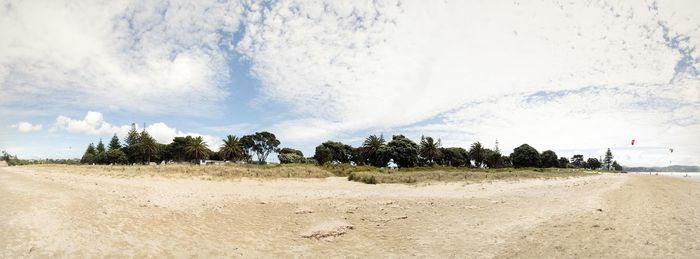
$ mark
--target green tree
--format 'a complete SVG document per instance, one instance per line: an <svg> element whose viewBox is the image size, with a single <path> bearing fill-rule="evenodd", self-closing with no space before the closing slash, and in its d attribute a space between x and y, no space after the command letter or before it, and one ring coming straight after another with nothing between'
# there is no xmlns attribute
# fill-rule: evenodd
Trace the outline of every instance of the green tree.
<svg viewBox="0 0 700 259"><path fill-rule="evenodd" d="M173 141L169 144L167 146L168 153L172 156L172 159L179 162L186 161L190 160L188 156L187 147L193 139L190 135L185 137L174 137Z"/></svg>
<svg viewBox="0 0 700 259"><path fill-rule="evenodd" d="M139 145L141 154L142 154L146 164L150 163L151 159L159 153L159 145L154 138L150 136L150 135L147 131L143 130L141 133L140 137L140 141Z"/></svg>
<svg viewBox="0 0 700 259"><path fill-rule="evenodd" d="M468 151L463 148L459 147L450 147L448 148L441 148L440 151L442 155L438 162L442 165L458 167L463 166L470 166Z"/></svg>
<svg viewBox="0 0 700 259"><path fill-rule="evenodd" d="M608 148L605 154L605 156L602 162L603 168L606 170L613 170L613 164L612 166L613 160L613 155L610 149L611 148Z"/></svg>
<svg viewBox="0 0 700 259"><path fill-rule="evenodd" d="M315 151L314 158L319 164L332 163L349 163L352 157L353 149L351 146L344 144L340 142L327 141L317 146Z"/></svg>
<svg viewBox="0 0 700 259"><path fill-rule="evenodd" d="M534 148L527 144L523 144L515 149L511 155L511 160L514 167L536 167L540 165L540 155L538 151Z"/></svg>
<svg viewBox="0 0 700 259"><path fill-rule="evenodd" d="M359 165L361 166L369 164L368 153L363 146L359 146L361 147L353 148L351 153L351 157L350 161L355 163L355 165Z"/></svg>
<svg viewBox="0 0 700 259"><path fill-rule="evenodd" d="M244 135L244 136L240 138L240 142L243 148L244 153L244 157L247 162L252 162L252 158L254 153L255 153L254 148L255 150L255 135Z"/></svg>
<svg viewBox="0 0 700 259"><path fill-rule="evenodd" d="M114 150L121 150L122 147L120 143L119 139L116 134L114 134L109 144L108 149L109 151Z"/></svg>
<svg viewBox="0 0 700 259"><path fill-rule="evenodd" d="M208 159L213 160L217 160L219 161L224 159L218 154L220 153L216 152L210 150L209 154L208 155Z"/></svg>
<svg viewBox="0 0 700 259"><path fill-rule="evenodd" d="M571 165L572 165L577 168L585 168L584 162L585 164L584 156L580 154L575 154L571 159Z"/></svg>
<svg viewBox="0 0 700 259"><path fill-rule="evenodd" d="M502 166L505 167L513 167L512 162L510 156L501 155L502 162Z"/></svg>
<svg viewBox="0 0 700 259"><path fill-rule="evenodd" d="M381 167L385 166L388 161L383 155L387 150L381 150L386 148L386 142L382 135L378 136L374 135L371 135L365 139L363 143L361 151L363 151L365 157L368 163L372 165L377 167Z"/></svg>
<svg viewBox="0 0 700 259"><path fill-rule="evenodd" d="M125 142L126 146L124 148L126 156L127 155L129 162L134 163L140 163L144 160L142 150L140 146L141 138L141 134L136 130L136 126L133 122L131 128L127 135Z"/></svg>
<svg viewBox="0 0 700 259"><path fill-rule="evenodd" d="M475 142L470 146L469 155L470 159L474 160L474 163L476 167L481 167L481 166L485 159L485 154L484 149L481 144L480 142Z"/></svg>
<svg viewBox="0 0 700 259"><path fill-rule="evenodd" d="M187 154L194 158L194 159L198 161L201 159L205 159L209 155L210 151L207 144L201 136L196 136L198 137L191 138L186 148L186 150Z"/></svg>
<svg viewBox="0 0 700 259"><path fill-rule="evenodd" d="M315 148L315 152L313 157L317 162L317 163L321 165L332 162L333 160L333 153L330 148L322 143Z"/></svg>
<svg viewBox="0 0 700 259"><path fill-rule="evenodd" d="M419 149L419 154L422 159L424 159L427 164L430 165L434 164L436 160L441 156L440 150L441 146L441 142L439 139L436 141L431 137L426 137L422 136L421 139Z"/></svg>
<svg viewBox="0 0 700 259"><path fill-rule="evenodd" d="M223 144L219 150L219 154L223 160L228 160L237 161L244 158L244 151L239 138L234 135L228 135L227 138L223 139Z"/></svg>
<svg viewBox="0 0 700 259"><path fill-rule="evenodd" d="M106 149L101 139L98 143L97 147L96 145L96 150L99 155L99 153L103 153L107 150Z"/></svg>
<svg viewBox="0 0 700 259"><path fill-rule="evenodd" d="M120 143L119 139L115 133L109 143L107 152L105 154L105 164L124 164L128 163L128 159L126 155L122 149L122 145Z"/></svg>
<svg viewBox="0 0 700 259"><path fill-rule="evenodd" d="M172 153L172 151L169 147L169 145L165 144L158 143L157 145L158 147L158 152L156 156L158 161L170 161L174 159L174 157Z"/></svg>
<svg viewBox="0 0 700 259"><path fill-rule="evenodd" d="M108 163L113 164L124 164L128 163L128 159L125 153L120 149L111 149L106 152L106 159Z"/></svg>
<svg viewBox="0 0 700 259"><path fill-rule="evenodd" d="M266 131L261 132L256 132L252 139L254 144L252 149L256 154L259 164L265 164L267 158L269 154L278 150L278 146L280 145L280 141L276 137L275 135Z"/></svg>
<svg viewBox="0 0 700 259"><path fill-rule="evenodd" d="M84 154L81 159L81 163L86 164L92 164L97 163L97 152L93 143L90 143L87 148Z"/></svg>
<svg viewBox="0 0 700 259"><path fill-rule="evenodd" d="M568 159L565 157L560 157L558 161L558 166L561 168L567 168L569 165L569 159Z"/></svg>
<svg viewBox="0 0 700 259"><path fill-rule="evenodd" d="M548 168L554 167L558 167L559 166L559 162L557 154L554 151L550 150L546 150L540 155L541 161L541 167Z"/></svg>
<svg viewBox="0 0 700 259"><path fill-rule="evenodd" d="M586 162L587 168L595 170L596 169L601 168L602 164L597 158L588 158Z"/></svg>
<svg viewBox="0 0 700 259"><path fill-rule="evenodd" d="M99 164L106 164L108 163L106 154L106 150L101 138L96 147L96 153L97 151L96 157L96 163Z"/></svg>
<svg viewBox="0 0 700 259"><path fill-rule="evenodd" d="M290 148L282 148L278 153L278 158L280 162L280 163L284 164L293 163L303 163L305 160L304 156L302 152L302 151Z"/></svg>
<svg viewBox="0 0 700 259"><path fill-rule="evenodd" d="M500 168L504 167L504 160L502 155L501 155L499 151L492 150L487 148L484 148L482 152L484 157L483 164L484 164L489 168Z"/></svg>
<svg viewBox="0 0 700 259"><path fill-rule="evenodd" d="M615 171L622 171L623 169L623 167L616 162L618 161L613 161L612 166Z"/></svg>
<svg viewBox="0 0 700 259"><path fill-rule="evenodd" d="M408 167L413 167L417 164L418 160L418 154L419 146L414 142L408 138L402 135L394 135L389 143L387 143L388 153L388 157L393 158L394 161L398 166L403 168Z"/></svg>
<svg viewBox="0 0 700 259"><path fill-rule="evenodd" d="M16 155L13 155L15 156L9 154L9 153L4 150L2 152L1 160L6 162L8 166L12 166L19 165L20 163L19 158L18 160Z"/></svg>

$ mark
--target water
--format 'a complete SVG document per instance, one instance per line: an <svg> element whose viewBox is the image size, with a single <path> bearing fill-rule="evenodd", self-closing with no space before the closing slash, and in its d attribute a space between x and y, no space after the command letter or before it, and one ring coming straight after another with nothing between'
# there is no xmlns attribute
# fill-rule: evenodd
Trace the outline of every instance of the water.
<svg viewBox="0 0 700 259"><path fill-rule="evenodd" d="M700 172L627 172L631 174L653 175L673 176L676 177L688 177L696 179L700 178Z"/></svg>

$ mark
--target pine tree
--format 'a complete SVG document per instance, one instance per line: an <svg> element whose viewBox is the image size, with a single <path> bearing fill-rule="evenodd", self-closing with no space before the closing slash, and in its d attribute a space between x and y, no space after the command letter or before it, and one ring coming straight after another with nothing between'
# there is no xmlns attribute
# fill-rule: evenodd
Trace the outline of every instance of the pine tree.
<svg viewBox="0 0 700 259"><path fill-rule="evenodd" d="M606 152L605 156L603 160L603 166L608 170L612 170L613 156L609 147Z"/></svg>
<svg viewBox="0 0 700 259"><path fill-rule="evenodd" d="M119 150L122 147L119 141L119 139L115 133L111 140L108 147L109 149L109 151L115 150Z"/></svg>
<svg viewBox="0 0 700 259"><path fill-rule="evenodd" d="M142 151L141 144L141 134L137 131L134 123L133 122L130 130L127 134L127 137L125 141L126 146L125 148L125 152L130 163L135 163L143 161Z"/></svg>
<svg viewBox="0 0 700 259"><path fill-rule="evenodd" d="M106 151L105 148L104 144L103 143L101 139L98 143L97 147L96 148L97 154L102 154Z"/></svg>
<svg viewBox="0 0 700 259"><path fill-rule="evenodd" d="M130 130L127 135L126 141L126 146L138 145L140 135L136 128L135 124L133 122Z"/></svg>
<svg viewBox="0 0 700 259"><path fill-rule="evenodd" d="M85 152L81 160L81 163L88 164L93 164L97 162L97 152L95 148L93 143L90 143Z"/></svg>
<svg viewBox="0 0 700 259"><path fill-rule="evenodd" d="M96 163L99 164L108 164L105 147L101 139L100 140L96 148L96 153L97 151L96 158Z"/></svg>

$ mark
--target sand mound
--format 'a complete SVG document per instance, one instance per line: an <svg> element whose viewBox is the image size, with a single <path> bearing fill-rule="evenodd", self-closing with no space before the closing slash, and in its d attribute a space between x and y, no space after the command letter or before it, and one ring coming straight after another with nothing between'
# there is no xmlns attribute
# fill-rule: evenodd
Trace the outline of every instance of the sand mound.
<svg viewBox="0 0 700 259"><path fill-rule="evenodd" d="M353 225L343 220L331 220L333 221L328 221L315 225L310 228L305 232L301 234L302 237L307 238L321 239L328 238L332 238L340 236L344 234L349 230L354 229Z"/></svg>
<svg viewBox="0 0 700 259"><path fill-rule="evenodd" d="M297 214L308 214L313 213L313 210L311 208L305 207L300 207L296 209L294 213Z"/></svg>
<svg viewBox="0 0 700 259"><path fill-rule="evenodd" d="M5 167L9 165L5 162L7 161L2 160L1 162L0 160L0 167Z"/></svg>

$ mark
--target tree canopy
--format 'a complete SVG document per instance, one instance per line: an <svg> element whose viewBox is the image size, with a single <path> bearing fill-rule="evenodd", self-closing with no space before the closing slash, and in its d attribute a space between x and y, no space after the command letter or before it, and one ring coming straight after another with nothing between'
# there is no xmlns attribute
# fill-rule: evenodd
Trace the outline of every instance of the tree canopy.
<svg viewBox="0 0 700 259"><path fill-rule="evenodd" d="M353 148L351 146L344 144L340 142L327 141L316 147L314 157L319 164L332 163L334 162L339 163L349 163L352 157Z"/></svg>
<svg viewBox="0 0 700 259"><path fill-rule="evenodd" d="M592 169L597 169L601 168L602 164L597 158L588 158L586 162L587 168Z"/></svg>
<svg viewBox="0 0 700 259"><path fill-rule="evenodd" d="M253 144L252 149L256 154L259 164L265 164L267 158L270 153L277 151L280 142L275 135L266 131L261 132L257 132L252 136L252 140Z"/></svg>
<svg viewBox="0 0 700 259"><path fill-rule="evenodd" d="M389 159L385 156L388 152L386 146L386 142L382 135L378 136L374 135L371 135L365 139L362 146L362 149L357 150L363 152L363 158L365 158L368 164L379 167L385 166Z"/></svg>
<svg viewBox="0 0 700 259"><path fill-rule="evenodd" d="M514 167L536 167L540 165L540 155L538 151L534 148L525 143L520 146L515 148L511 156L511 160Z"/></svg>
<svg viewBox="0 0 700 259"><path fill-rule="evenodd" d="M88 146L81 159L81 163L88 164L92 164L97 163L97 152L93 143L90 143Z"/></svg>
<svg viewBox="0 0 700 259"><path fill-rule="evenodd" d="M441 145L439 138L436 142L432 137L426 137L422 136L420 141L419 152L420 157L424 160L427 165L431 165L435 163L437 159L439 159L441 155L440 149Z"/></svg>
<svg viewBox="0 0 700 259"><path fill-rule="evenodd" d="M237 161L245 158L244 150L239 138L234 135L228 135L224 140L223 138L223 143L219 150L219 154L222 159L227 160Z"/></svg>
<svg viewBox="0 0 700 259"><path fill-rule="evenodd" d="M133 123L122 144L115 133L106 147L101 139L96 146L90 142L80 161L85 164L112 164L145 163L155 160L182 162L211 158L217 160L239 161L244 160L251 162L254 155L260 164L265 164L270 153L277 152L280 163L306 163L314 160L320 164L329 163L352 163L356 165L370 165L378 167L387 166L387 161L392 160L401 168L438 165L455 167L470 166L494 168L511 167L572 167L593 169L622 170L622 166L615 161L610 148L605 153L605 158L600 161L595 158L584 159L583 155L577 154L570 159L559 157L553 150L547 150L541 153L526 143L516 147L510 155L504 155L499 151L497 142L494 150L484 147L479 141L471 144L468 151L461 147L442 148L440 140L427 136L422 136L418 144L403 135L396 135L388 142L380 135L370 135L356 148L346 144L329 140L316 146L313 158L305 158L302 151L288 147L279 149L280 142L274 134L264 131L240 137L229 135L222 139L223 143L216 152L210 150L208 145L202 136L175 136L170 144L159 144L144 128L140 133Z"/></svg>
<svg viewBox="0 0 700 259"><path fill-rule="evenodd" d="M480 142L475 142L470 146L469 153L469 157L474 161L474 165L477 167L481 167L481 166L485 159L485 154L484 149L481 144Z"/></svg>
<svg viewBox="0 0 700 259"><path fill-rule="evenodd" d="M197 137L192 138L187 145L186 150L189 155L193 156L195 160L206 159L209 155L210 151L208 147L208 145L201 136L197 136Z"/></svg>
<svg viewBox="0 0 700 259"><path fill-rule="evenodd" d="M442 148L440 149L442 156L439 161L441 165L458 167L465 166L469 166L470 164L468 151L463 148L459 147L450 147L448 148Z"/></svg>
<svg viewBox="0 0 700 259"><path fill-rule="evenodd" d="M389 153L389 157L393 159L396 164L400 167L412 167L416 165L418 161L418 156L419 146L414 142L408 138L403 135L394 135L391 140L387 145Z"/></svg>
<svg viewBox="0 0 700 259"><path fill-rule="evenodd" d="M541 167L545 168L558 167L559 167L559 162L557 154L554 151L550 150L546 150L540 155L541 161Z"/></svg>
<svg viewBox="0 0 700 259"><path fill-rule="evenodd" d="M279 150L278 154L278 158L280 162L280 163L284 164L291 163L301 163L305 162L305 159L303 154L302 151L290 148L283 148Z"/></svg>
<svg viewBox="0 0 700 259"><path fill-rule="evenodd" d="M608 148L603 159L602 164L603 168L607 170L612 170L613 168L613 164L612 166L613 160L613 155L610 149L611 148Z"/></svg>

